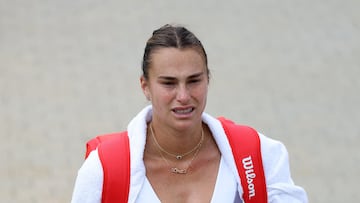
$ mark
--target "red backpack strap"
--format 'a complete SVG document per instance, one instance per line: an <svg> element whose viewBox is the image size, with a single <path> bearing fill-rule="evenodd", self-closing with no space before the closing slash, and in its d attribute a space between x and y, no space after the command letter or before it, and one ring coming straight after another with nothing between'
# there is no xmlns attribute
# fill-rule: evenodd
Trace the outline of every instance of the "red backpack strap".
<svg viewBox="0 0 360 203"><path fill-rule="evenodd" d="M111 134L101 135L94 138L93 138L86 143L86 147L85 160L89 155L89 154L99 146L99 144L107 140L117 136L122 133L113 133ZM121 132L124 133L126 132Z"/></svg>
<svg viewBox="0 0 360 203"><path fill-rule="evenodd" d="M130 157L129 140L126 130L125 132L110 134L96 137L91 140L87 143L87 147L86 158L90 152L98 147L98 152L100 160L102 164L103 170L103 182L102 199L102 203L119 202L127 202L128 198L130 183Z"/></svg>
<svg viewBox="0 0 360 203"><path fill-rule="evenodd" d="M243 190L243 199L245 203L267 203L267 197L266 184L262 161L261 151L260 140L258 133L253 129L247 126L238 125L227 119L220 117L219 119L221 122L230 144L234 157L237 167Z"/></svg>

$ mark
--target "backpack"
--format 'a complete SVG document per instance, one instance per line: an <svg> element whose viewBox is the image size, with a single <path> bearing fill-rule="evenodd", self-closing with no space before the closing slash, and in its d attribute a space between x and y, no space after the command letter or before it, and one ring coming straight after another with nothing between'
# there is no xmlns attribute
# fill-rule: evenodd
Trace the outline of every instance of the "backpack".
<svg viewBox="0 0 360 203"><path fill-rule="evenodd" d="M265 178L262 161L259 135L255 130L249 127L235 124L235 123L222 117L218 118L221 122L230 144L241 182L243 193L243 199L245 203L267 203L267 195ZM85 157L86 159L91 152L97 148L100 160L102 164L104 177L103 180L102 203L121 202L127 203L130 184L130 160L129 139L126 131L123 132L103 135L94 138L87 142L87 147Z"/></svg>

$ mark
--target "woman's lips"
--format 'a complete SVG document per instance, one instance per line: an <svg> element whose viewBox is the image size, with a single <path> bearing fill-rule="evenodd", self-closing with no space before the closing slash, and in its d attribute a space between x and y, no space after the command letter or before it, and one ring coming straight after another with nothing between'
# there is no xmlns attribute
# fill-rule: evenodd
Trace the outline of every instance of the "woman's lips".
<svg viewBox="0 0 360 203"><path fill-rule="evenodd" d="M187 108L174 108L172 111L177 114L182 115L186 115L194 111L194 108L193 107L189 107Z"/></svg>

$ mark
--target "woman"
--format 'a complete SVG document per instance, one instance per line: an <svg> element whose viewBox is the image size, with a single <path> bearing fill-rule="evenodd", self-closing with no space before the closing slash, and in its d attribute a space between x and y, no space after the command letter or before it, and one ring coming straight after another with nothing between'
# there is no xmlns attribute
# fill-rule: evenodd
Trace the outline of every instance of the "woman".
<svg viewBox="0 0 360 203"><path fill-rule="evenodd" d="M146 98L151 102L151 106L144 108L130 123L127 130L129 139L131 167L130 185L128 197L128 202L242 202L242 189L235 165L233 155L220 121L204 112L207 96L210 72L207 63L207 55L201 43L196 36L184 27L170 25L166 25L155 31L146 44L142 67L143 73L140 79L141 87ZM261 150L266 182L268 202L307 202L306 194L302 188L295 186L290 176L286 149L282 144L260 134ZM79 171L74 190L72 202L101 202L103 182L103 171L97 150L94 150L88 157Z"/></svg>

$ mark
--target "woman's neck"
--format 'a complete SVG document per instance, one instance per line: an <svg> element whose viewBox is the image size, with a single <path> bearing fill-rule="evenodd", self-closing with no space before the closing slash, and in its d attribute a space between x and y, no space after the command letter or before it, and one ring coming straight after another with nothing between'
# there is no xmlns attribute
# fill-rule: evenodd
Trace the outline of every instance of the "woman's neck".
<svg viewBox="0 0 360 203"><path fill-rule="evenodd" d="M176 154L178 155L185 154L195 148L204 137L203 132L203 125L201 122L198 126L190 127L185 130L176 130L175 128L167 127L164 125L160 125L155 122L149 122L148 127L153 129L148 131L154 139L155 145L161 149L171 154Z"/></svg>

